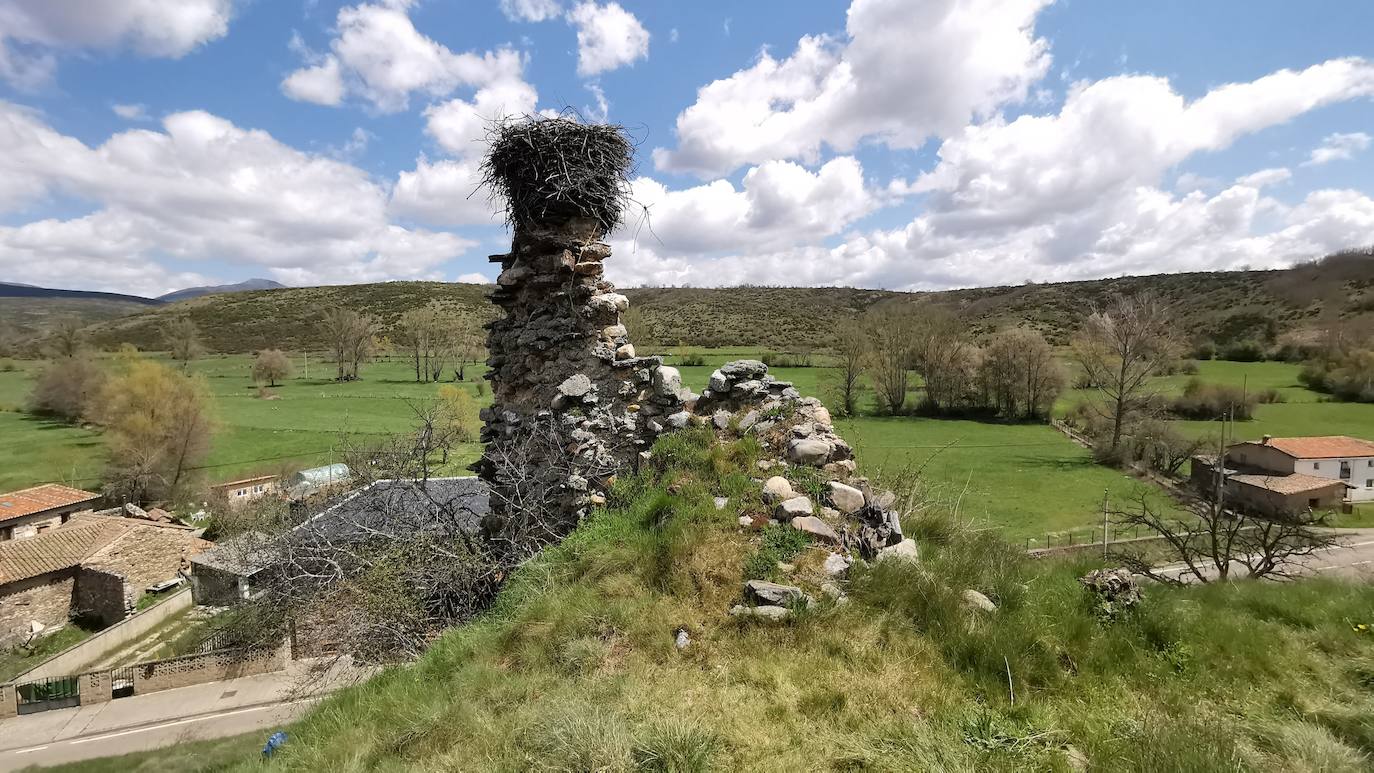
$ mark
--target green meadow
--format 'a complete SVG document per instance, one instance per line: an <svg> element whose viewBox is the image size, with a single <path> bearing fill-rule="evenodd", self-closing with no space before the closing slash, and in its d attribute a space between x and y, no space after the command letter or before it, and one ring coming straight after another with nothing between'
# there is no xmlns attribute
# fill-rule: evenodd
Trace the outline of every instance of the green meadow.
<svg viewBox="0 0 1374 773"><path fill-rule="evenodd" d="M870 475L919 474L925 492L954 511L973 528L995 529L1016 543L1071 532L1081 539L1100 526L1103 500L1118 504L1141 493L1143 484L1122 473L1094 464L1088 452L1046 425L911 417L874 416L871 395L865 392L860 416L836 421ZM293 354L297 374L267 394L251 381L249 355L213 355L192 363L191 370L207 377L220 427L202 473L211 482L336 461L345 446L414 427L416 406L435 396L440 384L417 384L406 361L388 358L365 365L360 382L334 383L331 365L317 355ZM0 368L0 491L56 480L83 486L97 486L105 452L98 433L27 415L22 409L40 363L17 360L12 369ZM1345 434L1374 438L1374 405L1331 402L1297 383L1298 366L1289 363L1200 362L1199 379L1245 385L1249 390L1278 389L1286 402L1258 406L1254 420L1234 425L1238 440L1271 435ZM755 348L683 350L667 359L676 365L685 353L703 355L704 365L680 366L687 384L702 390L712 369L729 360L762 355ZM776 377L794 382L803 394L823 395L831 367L773 368ZM459 475L481 450L473 443L452 456L448 471ZM460 385L485 405L490 397L477 395L480 367L469 366ZM1181 421L1177 425L1190 434L1217 435L1217 422ZM1171 376L1156 380L1160 392L1180 391L1190 376ZM1091 394L1073 389L1062 397L1057 409L1062 412ZM913 378L912 402L918 398L919 382Z"/></svg>

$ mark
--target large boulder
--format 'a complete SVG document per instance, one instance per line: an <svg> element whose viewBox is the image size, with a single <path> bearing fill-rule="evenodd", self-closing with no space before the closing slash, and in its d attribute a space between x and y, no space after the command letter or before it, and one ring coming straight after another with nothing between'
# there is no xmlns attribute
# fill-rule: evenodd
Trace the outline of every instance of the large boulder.
<svg viewBox="0 0 1374 773"><path fill-rule="evenodd" d="M766 502L772 504L781 502L793 498L795 494L788 480L781 476L772 476L763 483L763 497Z"/></svg>
<svg viewBox="0 0 1374 773"><path fill-rule="evenodd" d="M833 449L831 443L819 438L809 437L790 440L787 449L787 454L789 459L798 464L813 466L821 466L828 460Z"/></svg>
<svg viewBox="0 0 1374 773"><path fill-rule="evenodd" d="M717 371L730 381L741 381L761 378L767 374L768 368L763 362L756 360L737 360L725 364Z"/></svg>
<svg viewBox="0 0 1374 773"><path fill-rule="evenodd" d="M848 514L856 512L865 506L865 498L862 492L858 489L837 481L833 481L828 484L830 501L841 513Z"/></svg>
<svg viewBox="0 0 1374 773"><path fill-rule="evenodd" d="M814 507L810 499L804 496L795 496L778 503L775 508L775 517L785 523L795 518L813 515Z"/></svg>
<svg viewBox="0 0 1374 773"><path fill-rule="evenodd" d="M793 518L790 522L791 527L811 535L816 538L833 545L839 545L842 540L839 534L828 524L823 520L815 516L808 515Z"/></svg>
<svg viewBox="0 0 1374 773"><path fill-rule="evenodd" d="M919 553L917 545L914 540L905 539L898 543L880 550L877 557L878 561L889 560L898 560L914 562L919 561Z"/></svg>
<svg viewBox="0 0 1374 773"><path fill-rule="evenodd" d="M792 612L788 608L774 605L767 605L751 607L737 605L732 607L729 613L732 617L751 618L767 622L780 622L787 619Z"/></svg>
<svg viewBox="0 0 1374 773"><path fill-rule="evenodd" d="M996 604L984 594L974 589L966 589L962 594L961 599L964 606L969 609L986 612L996 612L998 608Z"/></svg>
<svg viewBox="0 0 1374 773"><path fill-rule="evenodd" d="M798 587L769 582L755 579L747 581L745 585L746 596L756 604L785 606L797 603L810 603L813 599Z"/></svg>

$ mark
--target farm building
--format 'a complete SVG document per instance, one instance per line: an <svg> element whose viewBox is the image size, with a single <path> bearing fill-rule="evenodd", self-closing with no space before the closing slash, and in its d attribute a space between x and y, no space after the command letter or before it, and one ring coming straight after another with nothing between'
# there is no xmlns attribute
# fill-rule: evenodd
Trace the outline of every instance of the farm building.
<svg viewBox="0 0 1374 773"><path fill-rule="evenodd" d="M348 483L352 477L351 471L347 465L339 463L303 470L292 476L286 491L290 499L304 499Z"/></svg>
<svg viewBox="0 0 1374 773"><path fill-rule="evenodd" d="M106 626L124 618L148 587L178 577L193 555L211 545L198 537L190 526L79 512L66 522L29 539L0 543L0 647L12 646L35 634L59 628L74 616L83 616Z"/></svg>
<svg viewBox="0 0 1374 773"><path fill-rule="evenodd" d="M46 484L0 495L0 541L30 538L66 523L74 512L93 509L102 497L98 494L57 484Z"/></svg>
<svg viewBox="0 0 1374 773"><path fill-rule="evenodd" d="M1336 509L1344 503L1374 500L1374 442L1343 436L1277 438L1266 436L1262 440L1239 443L1227 448L1225 458L1226 498L1231 502L1265 514L1281 514L1308 510ZM1200 456L1193 459L1193 483L1205 494L1215 489L1215 457Z"/></svg>
<svg viewBox="0 0 1374 773"><path fill-rule="evenodd" d="M276 493L279 489L277 475L266 475L237 480L210 486L211 493L221 496L233 507L237 507L271 494Z"/></svg>

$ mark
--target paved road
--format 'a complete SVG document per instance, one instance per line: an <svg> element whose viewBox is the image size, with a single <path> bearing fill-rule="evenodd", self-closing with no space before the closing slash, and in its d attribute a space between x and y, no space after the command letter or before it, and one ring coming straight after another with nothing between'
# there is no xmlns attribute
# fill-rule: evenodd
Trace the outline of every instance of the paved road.
<svg viewBox="0 0 1374 773"><path fill-rule="evenodd" d="M183 741L224 737L282 726L301 716L316 700L364 675L346 663L293 661L285 672L257 675L118 699L105 703L37 713L0 721L0 773L22 769L159 748Z"/></svg>
<svg viewBox="0 0 1374 773"><path fill-rule="evenodd" d="M1302 561L1300 573L1310 575L1338 575L1366 581L1374 581L1374 529L1341 529L1341 545L1316 552ZM1187 571L1180 563L1159 569L1166 574L1182 577ZM1245 567L1237 564L1232 573L1233 578L1244 576ZM1215 570L1203 570L1210 576L1215 575Z"/></svg>

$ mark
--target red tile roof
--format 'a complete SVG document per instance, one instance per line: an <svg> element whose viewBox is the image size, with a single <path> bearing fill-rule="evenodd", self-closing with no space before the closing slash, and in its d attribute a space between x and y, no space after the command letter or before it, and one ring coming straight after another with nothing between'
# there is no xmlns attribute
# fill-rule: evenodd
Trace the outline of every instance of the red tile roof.
<svg viewBox="0 0 1374 773"><path fill-rule="evenodd" d="M1260 441L1253 444L1270 446L1296 459L1314 459L1356 457L1374 457L1374 442L1346 436L1319 436L1313 437L1270 438L1267 443Z"/></svg>
<svg viewBox="0 0 1374 773"><path fill-rule="evenodd" d="M62 507L86 503L99 499L101 495L57 484L46 484L9 493L0 494L0 522L35 514Z"/></svg>

